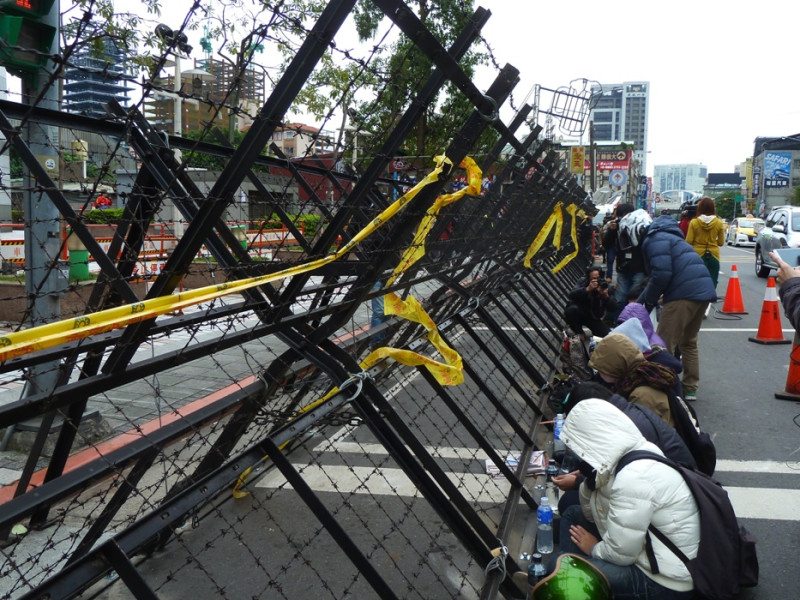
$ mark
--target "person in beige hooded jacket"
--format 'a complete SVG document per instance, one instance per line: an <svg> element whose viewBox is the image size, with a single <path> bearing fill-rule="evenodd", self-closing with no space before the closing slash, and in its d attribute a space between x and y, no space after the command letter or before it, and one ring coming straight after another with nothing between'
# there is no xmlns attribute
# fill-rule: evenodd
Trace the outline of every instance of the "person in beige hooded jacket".
<svg viewBox="0 0 800 600"><path fill-rule="evenodd" d="M641 351L629 337L621 333L612 332L598 343L589 361L589 366L597 371L602 379L612 385L612 390L635 404L647 407L656 413L666 422L674 427L675 424L670 411L668 395L665 390L674 387L677 380L677 375L674 370L646 359Z"/></svg>
<svg viewBox="0 0 800 600"><path fill-rule="evenodd" d="M715 288L717 286L720 267L720 248L725 242L725 227L723 221L716 216L714 200L708 197L702 197L697 204L697 216L691 220L686 236L686 240L700 256L708 269Z"/></svg>

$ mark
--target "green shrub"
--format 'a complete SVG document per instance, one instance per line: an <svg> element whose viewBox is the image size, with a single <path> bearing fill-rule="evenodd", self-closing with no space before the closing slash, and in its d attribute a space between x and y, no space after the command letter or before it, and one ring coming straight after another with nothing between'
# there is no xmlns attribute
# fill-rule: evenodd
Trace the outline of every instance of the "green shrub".
<svg viewBox="0 0 800 600"><path fill-rule="evenodd" d="M316 232L319 226L321 219L321 215L300 215L297 220L298 226L301 222L304 227L304 236L308 238L312 237Z"/></svg>
<svg viewBox="0 0 800 600"><path fill-rule="evenodd" d="M109 209L100 210L96 209L85 212L83 216L86 223L89 224L118 224L122 217L124 209L122 208L111 208Z"/></svg>

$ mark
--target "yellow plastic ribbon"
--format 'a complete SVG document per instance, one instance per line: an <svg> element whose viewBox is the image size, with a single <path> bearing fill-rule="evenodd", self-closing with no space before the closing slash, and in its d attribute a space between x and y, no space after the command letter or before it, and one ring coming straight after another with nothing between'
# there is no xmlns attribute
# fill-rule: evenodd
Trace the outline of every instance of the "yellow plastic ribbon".
<svg viewBox="0 0 800 600"><path fill-rule="evenodd" d="M414 239L404 253L399 263L388 280L386 285L390 285L404 272L425 255L425 241L436 220L441 209L446 206L459 200L466 194L475 195L480 195L482 178L482 171L471 157L465 157L458 167L467 169L467 178L468 184L455 192L437 197L434 203L426 212L417 229Z"/></svg>
<svg viewBox="0 0 800 600"><path fill-rule="evenodd" d="M571 216L571 237L574 249L570 254L566 256L552 269L552 273L557 273L572 260L577 256L579 249L577 239L577 217L579 212L582 213L576 205L572 204L567 206L566 210Z"/></svg>
<svg viewBox="0 0 800 600"><path fill-rule="evenodd" d="M571 204L564 209L560 201L555 206L550 216L538 233L534 241L529 248L524 259L523 263L526 268L530 268L532 258L541 248L551 231L555 226L555 232L553 238L553 244L558 251L561 247L561 240L563 225L563 209L571 216L570 233L574 249L571 253L563 258L550 272L557 273L572 260L576 257L579 251L577 237L577 220L585 218L585 212L576 205Z"/></svg>
<svg viewBox="0 0 800 600"><path fill-rule="evenodd" d="M139 322L228 295L238 293L277 280L314 270L332 262L349 253L353 248L394 216L426 186L437 181L445 166L453 163L444 156L438 156L434 169L408 192L399 198L337 251L324 257L270 274L201 288L100 311L91 314L55 322L0 336L0 362L65 343L72 342Z"/></svg>
<svg viewBox="0 0 800 600"><path fill-rule="evenodd" d="M558 202L542 228L541 228L526 254L523 263L526 268L531 268L531 260L541 248L553 228L555 227L554 244L557 250L560 248L561 229L563 225L562 202Z"/></svg>
<svg viewBox="0 0 800 600"><path fill-rule="evenodd" d="M463 383L463 358L443 340L434 322L414 297L410 296L404 301L393 293L384 294L384 314L393 315L421 324L427 331L427 338L441 355L444 362L439 362L412 351L388 347L381 347L371 352L360 364L362 371L366 371L379 361L388 358L409 367L424 366L441 385L451 386ZM255 466L243 470L232 490L234 498L239 499L248 496L249 492L241 490ZM319 406L339 392L339 388L335 387L323 397L299 409L298 414L303 414ZM269 459L267 455L261 458L260 464Z"/></svg>

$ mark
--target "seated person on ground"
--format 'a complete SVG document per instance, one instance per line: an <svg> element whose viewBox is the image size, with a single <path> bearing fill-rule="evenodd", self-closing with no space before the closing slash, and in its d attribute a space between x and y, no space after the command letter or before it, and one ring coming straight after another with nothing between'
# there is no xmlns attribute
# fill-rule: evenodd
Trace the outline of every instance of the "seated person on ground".
<svg viewBox="0 0 800 600"><path fill-rule="evenodd" d="M607 335L609 331L609 327L604 321L607 312L611 313L616 311L617 303L612 294L609 293L608 284L604 279L602 269L590 267L585 278L569 293L567 305L564 314L565 320L570 329L576 334L581 332L584 325L591 330L593 335L601 337Z"/></svg>
<svg viewBox="0 0 800 600"><path fill-rule="evenodd" d="M674 422L671 415L667 390L674 389L678 379L675 371L656 362L647 360L639 348L627 335L620 333L611 333L598 343L589 360L589 366L597 371L601 379L610 385L612 390L629 401L649 408L659 415L665 422L674 427Z"/></svg>
<svg viewBox="0 0 800 600"><path fill-rule="evenodd" d="M678 471L667 465L654 461L633 461L616 475L616 466L624 455L637 449L662 454L659 448L645 439L631 420L609 402L597 399L588 399L578 403L567 417L561 436L569 450L581 460L581 471L587 478L580 486L580 505L570 507L561 515L560 534L560 551L583 555L606 576L617 599L654 598L661 600L679 600L693 598L694 583L683 562L654 536L649 535L647 527L651 524L658 528L690 559L697 556L700 534L699 512L691 491ZM648 555L648 537L658 569L653 573Z"/></svg>
<svg viewBox="0 0 800 600"><path fill-rule="evenodd" d="M604 400L612 404L631 420L646 440L658 446L667 458L691 468L696 468L695 460L686 445L676 431L665 422L654 412L646 407L631 403L598 382L587 381L576 384L565 399L562 411L568 415L579 402L591 398ZM577 490L583 479L578 470L553 478L553 482L564 492L559 499L558 507L561 514L569 506L578 502L577 494L570 490Z"/></svg>

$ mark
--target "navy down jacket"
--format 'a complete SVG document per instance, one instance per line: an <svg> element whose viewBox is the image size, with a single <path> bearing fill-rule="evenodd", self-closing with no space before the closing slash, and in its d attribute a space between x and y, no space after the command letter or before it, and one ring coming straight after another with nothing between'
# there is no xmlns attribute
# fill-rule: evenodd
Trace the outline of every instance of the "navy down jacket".
<svg viewBox="0 0 800 600"><path fill-rule="evenodd" d="M648 228L641 245L646 272L649 276L649 281L639 298L639 302L651 307L656 305L663 293L665 303L681 299L704 302L714 302L718 297L708 270L701 258L688 242L686 242L677 222L671 217L666 215L656 218Z"/></svg>

